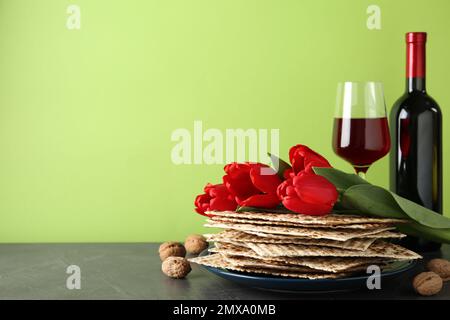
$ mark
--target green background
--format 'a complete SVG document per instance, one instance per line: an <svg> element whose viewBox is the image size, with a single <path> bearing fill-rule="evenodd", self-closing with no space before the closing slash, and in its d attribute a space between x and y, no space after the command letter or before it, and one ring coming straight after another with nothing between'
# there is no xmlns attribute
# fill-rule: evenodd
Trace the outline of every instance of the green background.
<svg viewBox="0 0 450 320"><path fill-rule="evenodd" d="M344 80L378 80L384 83L388 109L404 89L405 31L429 31L428 54L428 90L440 104L444 114L444 159L450 156L446 113L450 100L448 85L450 46L450 0L314 0L130 0L124 1L90 0L0 0L0 242L99 242L180 240L189 234L203 231L203 218L193 212L193 200L207 182L219 182L223 173L221 165L174 165L171 161L171 132L178 128L192 129L194 120L202 120L204 128L280 128L280 152L285 158L290 145L305 143L325 156L337 167L351 172L351 167L333 154L330 143L337 82ZM368 180L387 187L388 161L386 156L368 171ZM366 9L371 3L381 6L382 30L368 30ZM81 30L66 29L67 7L71 3L81 7ZM450 171L444 164L444 186L450 185ZM445 199L449 198L450 188L445 188Z"/></svg>

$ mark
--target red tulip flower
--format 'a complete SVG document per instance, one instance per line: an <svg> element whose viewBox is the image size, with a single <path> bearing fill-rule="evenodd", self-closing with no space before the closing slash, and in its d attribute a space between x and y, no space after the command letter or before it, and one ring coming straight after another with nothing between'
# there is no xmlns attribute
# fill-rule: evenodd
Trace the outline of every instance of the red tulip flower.
<svg viewBox="0 0 450 320"><path fill-rule="evenodd" d="M303 171L296 176L290 178L285 181L278 187L277 192L279 197L286 208L297 213L312 215L324 215L329 214L338 198L338 193L334 185L325 178L310 172Z"/></svg>
<svg viewBox="0 0 450 320"><path fill-rule="evenodd" d="M283 176L287 179L296 175L301 172L305 171L311 173L313 172L312 167L331 167L330 163L322 156L308 147L304 145L298 144L290 149L289 154L289 158L293 169L286 169Z"/></svg>
<svg viewBox="0 0 450 320"><path fill-rule="evenodd" d="M210 216L204 213L210 211L226 211L230 210L233 211L237 209L237 204L233 196L223 184L218 184L214 185L209 183L203 188L205 193L197 196L194 203L196 212L205 216Z"/></svg>
<svg viewBox="0 0 450 320"><path fill-rule="evenodd" d="M250 163L233 163L226 165L224 169L227 174L223 177L223 181L228 190L234 197L239 206L244 206L264 208L275 208L280 202L280 201L277 195L277 187L281 184L281 180L273 169L266 165L258 163Z"/></svg>

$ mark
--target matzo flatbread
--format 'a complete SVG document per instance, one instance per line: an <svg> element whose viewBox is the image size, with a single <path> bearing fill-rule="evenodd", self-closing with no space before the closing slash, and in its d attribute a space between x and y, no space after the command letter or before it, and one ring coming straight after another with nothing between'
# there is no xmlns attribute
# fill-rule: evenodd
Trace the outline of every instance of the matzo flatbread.
<svg viewBox="0 0 450 320"><path fill-rule="evenodd" d="M336 225L318 224L301 224L289 222L279 221L274 221L251 219L243 219L223 217L212 217L210 220L220 223L246 223L258 225L286 226L291 227L300 227L298 226L313 228L320 228L343 229L370 229L377 228L388 227L391 225L387 223L371 223L349 224Z"/></svg>
<svg viewBox="0 0 450 320"><path fill-rule="evenodd" d="M252 219L272 221L276 221L289 222L301 224L309 224L342 225L349 224L372 223L404 223L408 220L385 218L378 218L352 215L330 214L323 216L315 216L300 214L270 213L242 212L237 213L230 211L210 211L206 213L209 215L227 217L232 217L242 219Z"/></svg>
<svg viewBox="0 0 450 320"><path fill-rule="evenodd" d="M243 272L263 274L276 276L297 278L312 279L333 279L350 275L349 273L306 273L291 271L276 270L268 268L244 267L234 266L224 260L220 254L214 254L205 256L189 259L190 262L217 268L222 268L237 271Z"/></svg>
<svg viewBox="0 0 450 320"><path fill-rule="evenodd" d="M362 236L358 239L378 239L394 238L396 239L406 237L406 235L396 232L388 231L384 231L374 234L370 234ZM245 233L246 233L262 237L274 239L307 239L307 238L295 236L287 235L282 235L266 233L263 232L251 231L246 230ZM227 231L233 231L231 230L224 230Z"/></svg>
<svg viewBox="0 0 450 320"><path fill-rule="evenodd" d="M231 266L244 267L270 268L275 270L279 270L310 273L313 272L318 273L322 273L325 271L310 268L305 266L293 265L288 265L279 263L275 263L265 262L264 260L252 259L253 258L235 257L222 255L222 259L226 262L230 264Z"/></svg>
<svg viewBox="0 0 450 320"><path fill-rule="evenodd" d="M320 228L289 227L264 225L258 225L230 223L219 223L208 219L208 223L204 226L209 227L229 229L244 231L252 231L276 234L292 235L314 239L327 239L340 241L344 241L355 238L360 238L370 234L375 234L384 231L395 229L395 227L390 227L362 230L355 229L343 230Z"/></svg>
<svg viewBox="0 0 450 320"><path fill-rule="evenodd" d="M310 268L310 267L286 264L279 262L267 260L267 261L258 259L243 257L222 255L222 258L227 262L234 266L243 267L251 267L268 268L276 270L282 270L289 271L322 273L327 272L323 270ZM384 263L365 261L367 262L359 262L351 264L346 265L341 271L350 272L363 271L367 269L367 267L374 264L382 266ZM329 271L333 273L339 273L334 271Z"/></svg>
<svg viewBox="0 0 450 320"><path fill-rule="evenodd" d="M372 264L378 264L382 262L379 258L353 257L268 257L262 257L256 254L253 250L247 248L224 245L219 248L217 247L208 249L213 253L219 253L224 256L229 256L241 258L243 257L250 258L266 262L271 264L273 263L278 264L300 266L305 266L314 269L333 273L345 271L347 269L363 265Z"/></svg>
<svg viewBox="0 0 450 320"><path fill-rule="evenodd" d="M293 257L316 256L350 257L368 257L387 258L401 260L419 259L421 256L409 250L398 245L378 240L365 251L350 250L344 249L324 247L314 246L295 245L289 244L285 245L256 243L245 243L248 247L256 252L259 256L270 257L289 256Z"/></svg>
<svg viewBox="0 0 450 320"><path fill-rule="evenodd" d="M365 251L376 239L352 239L345 241L339 241L324 239L305 239L289 237L278 239L276 238L262 237L234 230L226 230L217 234L206 234L204 235L207 241L217 241L235 244L245 242L265 243L286 244L295 244L312 245L333 247Z"/></svg>

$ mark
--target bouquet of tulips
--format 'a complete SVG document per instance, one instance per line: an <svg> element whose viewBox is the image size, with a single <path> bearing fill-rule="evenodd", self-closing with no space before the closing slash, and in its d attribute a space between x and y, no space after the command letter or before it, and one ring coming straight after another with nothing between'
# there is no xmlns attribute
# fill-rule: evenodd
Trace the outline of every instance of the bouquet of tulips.
<svg viewBox="0 0 450 320"><path fill-rule="evenodd" d="M224 168L225 174L222 179L222 183L214 184L208 183L204 188L204 193L197 196L194 203L196 212L208 216L214 211L237 211L284 212L311 215L324 215L332 213L345 213L390 218L408 219L410 223L398 226L399 230L404 233L443 243L450 243L450 219L400 196L381 187L374 185L354 174L348 174L332 167L325 158L305 145L298 144L289 150L289 163L271 155L278 163L277 171L264 163L228 163Z"/></svg>
<svg viewBox="0 0 450 320"><path fill-rule="evenodd" d="M282 204L285 208L295 213L313 215L324 215L330 213L338 198L336 187L325 178L314 173L313 167L331 167L328 161L322 156L304 145L296 145L290 149L289 156L291 166L281 166L284 170L278 172L263 163L229 163L224 168L225 174L220 184L207 184L204 189L204 194L198 195L195 200L196 211L201 214L211 211L235 210L239 207L248 207L270 209L278 207Z"/></svg>

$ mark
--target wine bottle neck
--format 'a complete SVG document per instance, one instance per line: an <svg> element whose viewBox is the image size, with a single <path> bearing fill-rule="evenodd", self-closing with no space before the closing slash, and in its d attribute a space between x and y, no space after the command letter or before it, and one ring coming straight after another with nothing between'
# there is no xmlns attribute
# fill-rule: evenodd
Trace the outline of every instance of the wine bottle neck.
<svg viewBox="0 0 450 320"><path fill-rule="evenodd" d="M414 32L412 33L407 33L406 38L407 47L406 68L407 87L407 91L410 92L418 91L425 92L426 63L426 43L427 37L426 33L420 32Z"/></svg>
<svg viewBox="0 0 450 320"><path fill-rule="evenodd" d="M425 77L408 77L406 81L406 89L408 93L417 92L421 92L425 93L426 91L426 82Z"/></svg>

